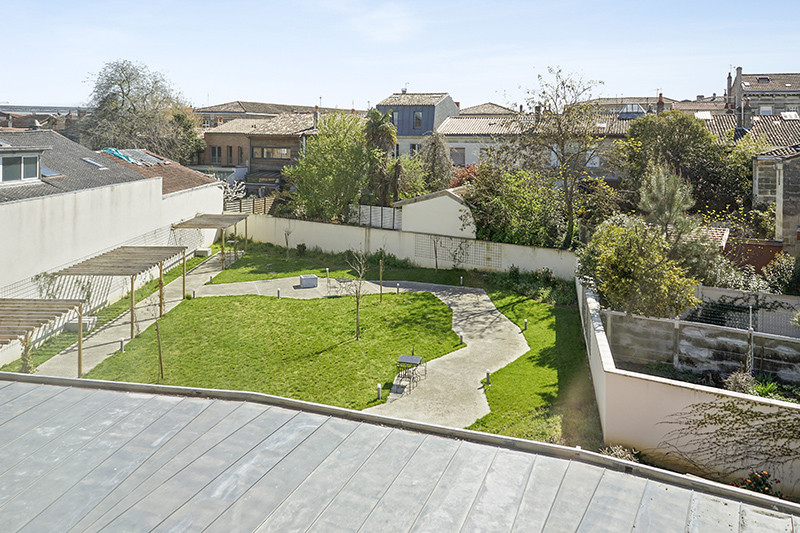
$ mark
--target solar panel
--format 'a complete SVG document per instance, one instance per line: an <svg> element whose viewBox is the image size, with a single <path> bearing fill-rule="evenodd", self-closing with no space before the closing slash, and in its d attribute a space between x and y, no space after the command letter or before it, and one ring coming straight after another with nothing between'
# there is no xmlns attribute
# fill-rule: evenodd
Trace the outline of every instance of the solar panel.
<svg viewBox="0 0 800 533"><path fill-rule="evenodd" d="M82 158L83 161L92 165L98 168L99 169L106 169L106 167L102 164L90 158Z"/></svg>

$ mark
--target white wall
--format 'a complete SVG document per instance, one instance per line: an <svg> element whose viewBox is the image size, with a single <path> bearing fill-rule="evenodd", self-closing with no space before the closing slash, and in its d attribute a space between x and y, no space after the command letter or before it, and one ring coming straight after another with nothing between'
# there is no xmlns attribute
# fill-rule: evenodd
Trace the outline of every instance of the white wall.
<svg viewBox="0 0 800 533"><path fill-rule="evenodd" d="M0 204L0 228L5 229L0 235L0 287L28 278L35 274L53 269L158 228L162 221L161 204L161 178L152 178L105 187Z"/></svg>
<svg viewBox="0 0 800 533"><path fill-rule="evenodd" d="M800 417L800 405L763 398L616 369L600 316L600 307L593 293L583 288L576 278L579 305L590 368L605 442L609 444L619 444L642 451L650 456L675 468L691 468L676 456L666 441L677 444L668 434L681 426L664 422L682 420L681 414L692 406L722 400L734 400L739 406L765 412L779 413L788 417ZM790 464L772 466L775 477L781 480L780 490L789 495L800 496L800 464ZM741 476L751 464L733 465L739 468ZM800 442L786 444L800 449ZM681 449L690 453L694 448L688 446Z"/></svg>
<svg viewBox="0 0 800 533"><path fill-rule="evenodd" d="M285 246L284 231L291 231L289 238L290 248L302 242L309 247L317 247L327 252L340 252L350 250L362 250L368 253L373 253L381 249L402 259L407 259L420 266L431 268L435 267L437 254L439 267L446 268L457 266L484 271L504 271L515 265L523 270L551 269L556 277L567 280L573 280L576 266L576 255L569 251L521 246L403 231L384 230L373 228L341 225L280 218L260 214L249 216L249 231L253 240Z"/></svg>
<svg viewBox="0 0 800 533"><path fill-rule="evenodd" d="M465 154L465 166L473 165L479 162L481 149L485 149L495 144L497 144L488 139L480 138L469 139L457 138L450 138L448 135L447 142L447 146L450 148L464 148Z"/></svg>
<svg viewBox="0 0 800 533"><path fill-rule="evenodd" d="M409 232L432 233L469 239L475 239L476 234L475 225L470 210L461 202L449 195L444 195L432 198L402 205L402 230ZM466 216L466 225L462 220L462 216Z"/></svg>
<svg viewBox="0 0 800 533"><path fill-rule="evenodd" d="M222 212L223 200L223 192L219 184L214 183L208 185L163 196L161 206L161 226L164 227L193 218L198 214L217 214ZM194 231L202 236L197 246L206 247L213 243L217 233L217 230L175 230L181 232Z"/></svg>

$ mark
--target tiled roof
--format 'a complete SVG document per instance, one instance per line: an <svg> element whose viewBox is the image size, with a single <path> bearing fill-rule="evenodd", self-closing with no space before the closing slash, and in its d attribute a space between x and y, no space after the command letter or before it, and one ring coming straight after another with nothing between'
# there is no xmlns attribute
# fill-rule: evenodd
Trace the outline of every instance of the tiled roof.
<svg viewBox="0 0 800 533"><path fill-rule="evenodd" d="M724 249L730 234L730 228L723 228L709 227L703 226L698 228L699 232L706 235L722 249Z"/></svg>
<svg viewBox="0 0 800 533"><path fill-rule="evenodd" d="M460 116L471 115L512 115L516 112L512 109L490 102L461 109L459 113Z"/></svg>
<svg viewBox="0 0 800 533"><path fill-rule="evenodd" d="M271 118L237 118L210 129L206 130L205 133L212 134L247 134L251 133L255 126L260 123L271 120Z"/></svg>
<svg viewBox="0 0 800 533"><path fill-rule="evenodd" d="M723 98L718 101L698 101L678 102L674 102L665 106L665 109L678 110L687 113L691 113L697 111L709 111L713 113L725 113L725 102Z"/></svg>
<svg viewBox="0 0 800 533"><path fill-rule="evenodd" d="M166 195L171 193L217 183L217 180L195 170L190 169L175 162L144 150L126 150L118 151L137 163L132 163L104 151L100 151L101 155L146 177L162 177L162 195Z"/></svg>
<svg viewBox="0 0 800 533"><path fill-rule="evenodd" d="M648 97L638 97L634 96L628 97L622 96L624 97L610 97L596 98L588 101L587 103L594 104L604 107L613 107L617 106L621 107L630 104L638 104L646 109L648 105L652 105L654 109L658 101L658 96ZM667 104L678 101L670 98L663 97L663 101Z"/></svg>
<svg viewBox="0 0 800 533"><path fill-rule="evenodd" d="M273 118L255 123L251 129L249 134L256 135L295 136L306 135L316 133L313 114L300 114L284 113Z"/></svg>
<svg viewBox="0 0 800 533"><path fill-rule="evenodd" d="M800 120L785 120L779 115L773 116L756 116L752 117L752 126L749 133L751 135L762 135L771 147L777 147L790 146L800 144Z"/></svg>
<svg viewBox="0 0 800 533"><path fill-rule="evenodd" d="M239 101L226 103L195 109L199 113L243 113L272 114L276 115L284 113L309 113L315 111L315 106L267 103ZM334 108L320 108L320 112L326 113L338 111Z"/></svg>
<svg viewBox="0 0 800 533"><path fill-rule="evenodd" d="M742 88L745 95L765 92L772 93L783 93L790 92L795 93L800 92L800 73L775 73L773 74L742 74Z"/></svg>
<svg viewBox="0 0 800 533"><path fill-rule="evenodd" d="M35 198L141 180L144 176L114 161L108 161L96 153L74 142L51 130L26 130L22 131L0 130L0 139L11 146L28 147L48 147L41 155L41 166L56 172L59 176L49 177L42 177L40 181L0 185L0 203ZM102 169L85 161L85 157L102 163L106 168Z"/></svg>
<svg viewBox="0 0 800 533"><path fill-rule="evenodd" d="M0 415L3 527L10 531L237 531L585 531L717 531L791 531L800 511L797 505L747 491L570 448L417 423L258 394L71 380L49 378L49 385L36 376L15 377L7 374L0 384Z"/></svg>
<svg viewBox="0 0 800 533"><path fill-rule="evenodd" d="M395 93L380 102L376 105L385 106L412 106L435 105L448 96L448 93Z"/></svg>
<svg viewBox="0 0 800 533"><path fill-rule="evenodd" d="M467 116L458 115L460 116L449 117L437 128L437 132L447 135L501 135L517 133L520 130L518 122L515 117L506 117L473 115Z"/></svg>
<svg viewBox="0 0 800 533"><path fill-rule="evenodd" d="M758 155L761 156L774 157L790 159L796 157L800 154L800 145L796 145L792 146L786 146L767 151Z"/></svg>

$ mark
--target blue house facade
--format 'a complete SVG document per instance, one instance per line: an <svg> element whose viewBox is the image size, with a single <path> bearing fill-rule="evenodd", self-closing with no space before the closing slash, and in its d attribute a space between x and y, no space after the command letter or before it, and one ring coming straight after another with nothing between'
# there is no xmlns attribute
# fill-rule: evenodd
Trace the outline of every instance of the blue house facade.
<svg viewBox="0 0 800 533"><path fill-rule="evenodd" d="M448 117L459 115L459 106L448 93L408 93L404 91L400 93L395 93L377 104L376 109L382 113L391 112L392 120L397 129L397 145L395 149L396 156L415 152L420 149L425 137L432 134Z"/></svg>

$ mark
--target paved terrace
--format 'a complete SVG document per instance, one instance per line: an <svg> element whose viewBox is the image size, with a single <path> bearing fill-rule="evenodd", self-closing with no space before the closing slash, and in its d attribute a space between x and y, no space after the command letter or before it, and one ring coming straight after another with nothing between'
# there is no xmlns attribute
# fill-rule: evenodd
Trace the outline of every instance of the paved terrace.
<svg viewBox="0 0 800 533"><path fill-rule="evenodd" d="M800 526L800 506L750 492L570 448L388 418L372 414L246 392L204 390L0 373L0 513L4 531L218 531L222 532L279 531L569 531L738 532L797 531Z"/></svg>

